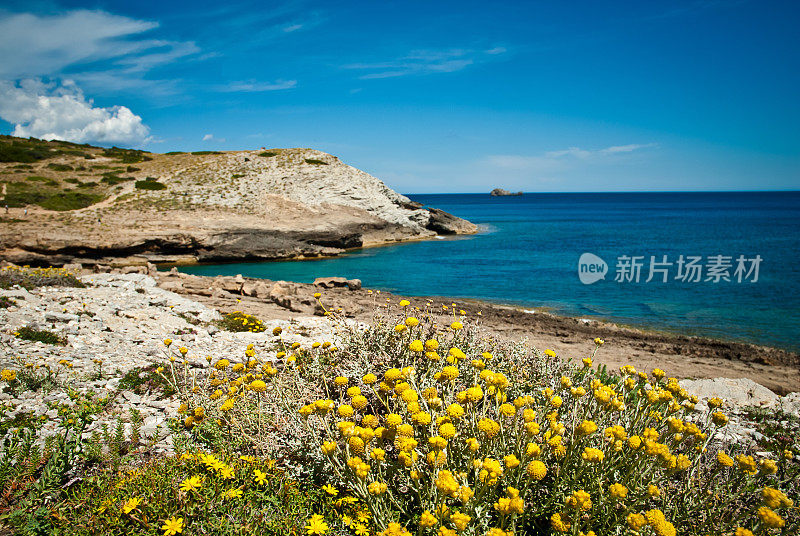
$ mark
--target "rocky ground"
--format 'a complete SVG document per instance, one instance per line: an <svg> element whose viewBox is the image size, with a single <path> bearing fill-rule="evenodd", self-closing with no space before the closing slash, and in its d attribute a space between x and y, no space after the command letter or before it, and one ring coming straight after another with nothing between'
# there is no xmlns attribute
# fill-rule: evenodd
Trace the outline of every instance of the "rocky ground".
<svg viewBox="0 0 800 536"><path fill-rule="evenodd" d="M171 338L175 345L190 348L188 356L191 366L204 366L206 357L240 356L248 344L254 344L258 350L274 350L273 326L282 326L284 340L308 346L313 341L338 341L333 324L316 309L313 292L324 291L323 301L356 321L369 319L386 301L386 295L361 289L359 281L328 278L320 280L316 286L284 282L269 282L232 278L202 278L183 274L154 272L150 275L137 273L94 273L81 276L88 288L43 287L27 291L23 289L0 290L0 296L12 299L16 304L0 309L0 368L20 369L26 363L45 364L58 373L59 382L83 392L90 390L113 401L88 431L87 435L122 421L130 437L132 409L141 414L141 447L155 454L172 450L171 436L165 420L177 414L178 403L153 386L131 387L130 378L144 378L150 369L165 362L163 339ZM682 386L704 399L715 395L724 399L733 421L725 430L725 441L755 446L764 438L762 426L750 407L779 420L778 425L800 433L800 392L781 396L748 378L683 379ZM64 390L11 392L7 389L0 394L8 419L24 415L56 417L50 404L67 400ZM268 329L261 333L235 333L222 330L213 322L231 310L241 310L261 317ZM21 340L13 334L24 326L53 331L66 339L63 346ZM624 353L629 342L622 331L611 332L596 361L604 361L604 355ZM494 330L493 311L484 308L480 317L490 336L508 336ZM530 333L529 340L560 339L551 332ZM56 433L56 420L45 423L42 437ZM598 324L584 337L603 336L606 328ZM663 363L657 364L671 375L686 377ZM646 369L642 362L632 361L635 366ZM559 347L545 342L540 348Z"/></svg>
<svg viewBox="0 0 800 536"><path fill-rule="evenodd" d="M164 396L160 389L146 389L140 392L120 384L123 378L132 372L138 376L154 365L166 363L163 340L170 337L176 346L190 348L188 358L192 366L204 366L207 354L217 357L242 355L249 343L260 349L274 348L273 327L283 326L285 340L310 345L311 340L332 340L335 334L329 321L321 317L308 317L292 321L279 319L264 321L268 329L261 333L220 331L212 322L221 317L216 310L186 297L157 287L154 278L138 274L98 274L83 277L88 288L43 287L27 291L23 289L0 290L0 295L14 300L17 304L6 309L0 308L0 368L19 370L27 363L47 365L58 374L58 382L82 392L93 391L99 398L110 397L112 402L101 417L91 425L86 434L98 431L105 425L114 428L118 418L123 419L129 437L131 426L131 410L139 411L143 419L141 429L142 443L151 446L155 453L169 451L172 447L165 419L177 415L178 401ZM41 434L42 439L56 433L56 411L49 404L67 401L67 394L61 388L48 393L40 391L0 392L0 402L10 405L9 419L24 413L50 417ZM64 337L66 344L62 346L22 340L14 336L15 331L25 326L52 331Z"/></svg>

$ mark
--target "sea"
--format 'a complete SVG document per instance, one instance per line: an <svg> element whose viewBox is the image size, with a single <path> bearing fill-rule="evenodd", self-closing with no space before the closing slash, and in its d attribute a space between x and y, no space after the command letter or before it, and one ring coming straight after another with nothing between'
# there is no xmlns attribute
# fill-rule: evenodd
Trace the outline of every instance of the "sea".
<svg viewBox="0 0 800 536"><path fill-rule="evenodd" d="M600 319L641 328L742 341L800 351L800 192L527 193L521 196L493 197L488 194L408 194L411 199L475 222L481 230L477 235L450 237L355 250L337 257L315 260L181 266L183 272L205 275L235 275L309 283L321 275L361 279L365 287L411 295L483 300L518 306L532 314L544 312L589 319Z"/></svg>

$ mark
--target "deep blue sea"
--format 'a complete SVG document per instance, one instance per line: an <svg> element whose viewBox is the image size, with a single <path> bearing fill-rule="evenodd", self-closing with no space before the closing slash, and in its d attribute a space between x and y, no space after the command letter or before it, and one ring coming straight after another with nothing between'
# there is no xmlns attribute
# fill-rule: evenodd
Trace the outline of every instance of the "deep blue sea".
<svg viewBox="0 0 800 536"><path fill-rule="evenodd" d="M321 276L360 278L365 286L407 294L476 298L580 317L598 317L629 325L750 342L800 350L800 192L736 192L732 193L598 193L528 194L518 197L492 197L487 194L449 194L409 195L412 199L468 219L482 227L479 235L418 242L358 250L336 258L320 260L195 266L180 268L186 272L208 275L232 274L307 282ZM579 258L589 252L601 259L584 263L584 276L591 276L606 263L605 278L584 285L579 277Z"/></svg>

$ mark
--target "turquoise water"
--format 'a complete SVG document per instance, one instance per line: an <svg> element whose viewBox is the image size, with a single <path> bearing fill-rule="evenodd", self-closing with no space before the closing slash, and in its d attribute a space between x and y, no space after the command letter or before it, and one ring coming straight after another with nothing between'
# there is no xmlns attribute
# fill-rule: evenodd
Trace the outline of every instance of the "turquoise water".
<svg viewBox="0 0 800 536"><path fill-rule="evenodd" d="M308 282L319 276L341 276L361 279L365 286L414 295L435 295L489 300L580 317L600 317L622 323L684 333L740 340L798 350L800 341L800 192L737 192L733 193L643 193L529 194L519 197L491 197L486 194L449 194L409 195L413 200L454 213L481 226L482 232L476 236L427 241L359 250L336 258L320 260L195 266L180 268L187 272L206 275L241 275ZM578 276L578 260L586 251L598 256L608 264L607 277L592 284L583 284ZM619 258L624 255L643 257L640 281L614 281ZM675 280L679 256L700 256L703 269L700 282ZM729 281L706 281L709 256L730 256ZM746 270L752 267L751 259L761 256L756 283L753 273L736 282L737 259L742 254ZM651 255L661 262L667 254L668 283L663 283L659 272L648 282Z"/></svg>

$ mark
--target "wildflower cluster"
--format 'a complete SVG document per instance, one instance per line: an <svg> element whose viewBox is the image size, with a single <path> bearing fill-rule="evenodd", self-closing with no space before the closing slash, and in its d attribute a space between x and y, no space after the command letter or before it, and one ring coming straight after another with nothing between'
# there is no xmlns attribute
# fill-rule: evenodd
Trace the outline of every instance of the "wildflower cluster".
<svg viewBox="0 0 800 536"><path fill-rule="evenodd" d="M254 316L240 311L234 311L223 316L220 326L229 331L240 332L248 332L259 333L265 331L266 328L261 320Z"/></svg>
<svg viewBox="0 0 800 536"><path fill-rule="evenodd" d="M15 266L11 265L0 269L0 288L9 288L15 285L18 285L29 290L37 287L46 286L60 286L82 288L86 286L76 276L75 272L61 268L50 267L44 268L33 268L26 266Z"/></svg>
<svg viewBox="0 0 800 536"><path fill-rule="evenodd" d="M695 412L696 399L658 368L649 374L624 366L617 377L592 369L592 358L584 359L580 368L574 366L549 386L518 382L501 358L468 348L460 320L438 331L438 337L424 338L418 318L409 315L391 331L404 345L385 370L362 370L360 377L336 376L328 398L321 398L298 408L310 431L317 434L320 449L335 480L345 485L369 507L376 529L388 535L409 531L445 535L550 531L575 534L639 532L646 527L658 536L706 530L690 512L699 511L719 529L779 527L785 518L768 504L785 509L792 504L770 494L770 503L756 508L742 508L747 496L775 481L778 461L739 456L736 474L724 476L704 465L704 455L717 430L727 424L727 418L713 401L706 412ZM730 486L728 498L707 495L703 490ZM597 339L595 352L604 342Z"/></svg>
<svg viewBox="0 0 800 536"><path fill-rule="evenodd" d="M319 377L323 374L316 364L329 361L338 349L329 341L312 343L310 348L302 349L298 343L286 344L282 338L282 328L276 326L271 333L275 338L270 351L260 351L252 344L248 345L239 360L231 356L219 358L205 356L206 369L198 369L190 365L189 350L185 347L176 348L171 339L164 340L166 363L155 370L182 400L179 410L184 428L199 434L214 433L225 437L226 448L267 454L276 451L275 437L279 431L288 429L297 432L294 417L294 402L305 397L314 389L303 376ZM280 378L278 366L283 370Z"/></svg>

